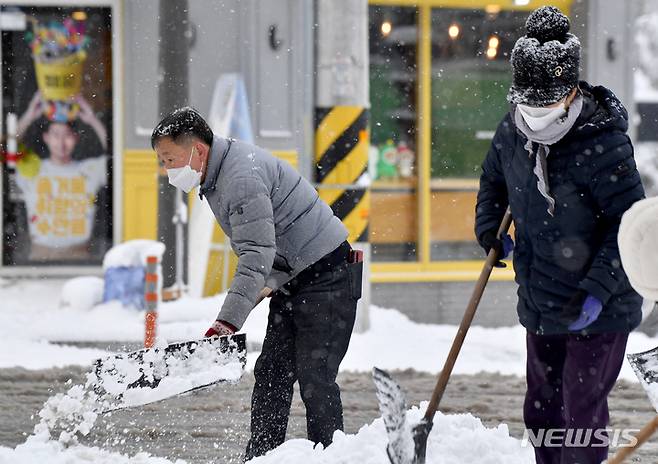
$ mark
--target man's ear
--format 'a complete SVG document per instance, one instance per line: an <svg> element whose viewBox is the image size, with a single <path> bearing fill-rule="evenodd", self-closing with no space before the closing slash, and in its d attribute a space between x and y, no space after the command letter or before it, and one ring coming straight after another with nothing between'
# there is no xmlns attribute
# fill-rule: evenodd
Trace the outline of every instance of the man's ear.
<svg viewBox="0 0 658 464"><path fill-rule="evenodd" d="M207 164L209 157L210 147L200 142L195 143L196 150L204 164Z"/></svg>

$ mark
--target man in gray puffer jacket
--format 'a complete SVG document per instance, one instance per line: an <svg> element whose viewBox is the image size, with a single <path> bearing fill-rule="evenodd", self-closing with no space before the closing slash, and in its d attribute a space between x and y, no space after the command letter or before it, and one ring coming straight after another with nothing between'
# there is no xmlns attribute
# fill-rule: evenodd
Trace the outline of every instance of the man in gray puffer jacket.
<svg viewBox="0 0 658 464"><path fill-rule="evenodd" d="M160 161L167 170L170 183L186 192L200 186L200 196L205 198L239 258L236 272L219 314L206 336L231 334L241 328L250 312L264 296L271 296L269 319L262 351L254 370L256 380L252 397L251 436L245 460L261 455L284 442L294 383L299 381L301 395L307 409L307 428L309 440L327 445L331 443L333 432L343 428L342 407L339 388L335 382L338 367L346 352L354 323L357 301L361 294L362 265L346 240L348 235L346 228L308 182L288 164L260 148L240 141L215 136L206 122L193 108L182 108L165 117L154 130L151 141Z"/></svg>

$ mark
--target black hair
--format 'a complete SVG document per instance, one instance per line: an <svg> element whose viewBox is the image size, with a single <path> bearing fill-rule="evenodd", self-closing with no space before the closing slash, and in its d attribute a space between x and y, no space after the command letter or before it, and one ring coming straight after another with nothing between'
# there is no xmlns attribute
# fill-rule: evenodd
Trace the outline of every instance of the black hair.
<svg viewBox="0 0 658 464"><path fill-rule="evenodd" d="M60 124L68 126L72 131L79 135L80 127L77 121L52 121L46 118L41 118L37 125L41 133L47 132L53 124Z"/></svg>
<svg viewBox="0 0 658 464"><path fill-rule="evenodd" d="M162 119L153 130L151 138L151 145L155 150L155 145L161 138L170 137L174 143L183 138L193 136L199 139L208 145L212 145L213 137L213 133L210 127L196 109L189 107L183 107L173 111Z"/></svg>

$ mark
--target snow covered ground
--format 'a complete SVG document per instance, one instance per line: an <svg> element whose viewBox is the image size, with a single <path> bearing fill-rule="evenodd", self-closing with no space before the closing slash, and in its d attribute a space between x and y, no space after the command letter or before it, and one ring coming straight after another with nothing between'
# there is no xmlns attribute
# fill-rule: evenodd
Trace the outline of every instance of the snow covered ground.
<svg viewBox="0 0 658 464"><path fill-rule="evenodd" d="M97 306L89 311L58 308L62 280L36 280L0 281L0 367L23 367L29 369L41 369L58 366L90 364L92 360L108 354L103 350L76 348L50 342L142 342L144 330L144 314L112 303ZM415 323L396 310L372 307L370 315L371 327L368 332L353 335L349 350L341 366L342 370L368 372L375 366L388 370L409 368L434 374L440 370L456 332L457 326L423 324ZM470 329L454 371L460 374L472 374L482 371L523 376L525 371L525 331L521 326L493 328L475 326ZM201 299L184 298L175 302L161 304L158 317L158 335L167 342L200 338L217 314L223 300L221 296ZM252 312L243 329L249 342L260 342L264 338L267 315L267 302L263 302ZM652 338L640 333L632 333L629 340L628 352L643 351L658 346L658 338ZM629 366L625 364L620 377L632 381L637 380ZM249 353L248 368L252 368L258 353ZM398 343L407 339L410 343Z"/></svg>
<svg viewBox="0 0 658 464"><path fill-rule="evenodd" d="M98 306L88 311L59 308L62 280L2 280L0 284L0 367L20 367L35 369L71 365L90 365L93 359L106 355L106 351L65 346L51 342L140 342L143 338L143 313L111 304ZM388 370L409 368L434 373L441 369L457 327L414 323L396 310L373 307L370 312L371 329L363 334L355 334L341 369L368 372L375 366ZM504 423L496 428L486 428L472 414L437 416L442 434L432 433L428 447L428 462L440 462L532 463L532 451L510 436ZM387 438L380 419L366 425L355 435L337 433L334 443L324 451L305 440L290 440L271 454L253 461L265 464L290 462L331 463L386 463L385 446ZM523 376L525 360L524 329L519 326L493 329L472 327L453 372L470 375L482 371ZM0 464L10 463L27 464L46 462L79 464L85 462L147 464L175 462L140 454L130 457L95 448L82 446L67 446L36 435L14 449L0 447ZM216 315L224 296L202 299L186 299L160 305L158 335L168 342L199 338ZM264 336L267 314L266 304L262 304L250 316L244 328L250 342L259 342ZM658 346L658 340L638 333L631 335L628 351L633 352L646 350ZM621 378L636 381L629 366L625 364ZM410 409L408 418L416 423L422 413L419 409ZM257 353L249 353L248 368L253 366ZM399 343L405 339L412 343Z"/></svg>
<svg viewBox="0 0 658 464"><path fill-rule="evenodd" d="M4 447L0 447L0 464L35 464L39 463L58 464L166 464L183 464L185 461L153 457L145 453L141 453L131 457L106 451L96 447L75 446L67 447L56 441L48 441L44 442L29 439L26 443L18 446L14 450Z"/></svg>

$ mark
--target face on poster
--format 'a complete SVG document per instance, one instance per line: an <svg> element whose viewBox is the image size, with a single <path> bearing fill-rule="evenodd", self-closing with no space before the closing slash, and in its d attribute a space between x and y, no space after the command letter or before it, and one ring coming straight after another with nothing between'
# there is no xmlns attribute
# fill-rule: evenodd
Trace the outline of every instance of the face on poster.
<svg viewBox="0 0 658 464"><path fill-rule="evenodd" d="M11 28L2 32L3 89L2 97L3 117L12 112L17 116L16 128L19 156L16 168L3 170L3 265L99 265L107 249L112 245L111 165L112 77L111 9L107 7L82 8L48 7L11 7L2 8L3 22Z"/></svg>

